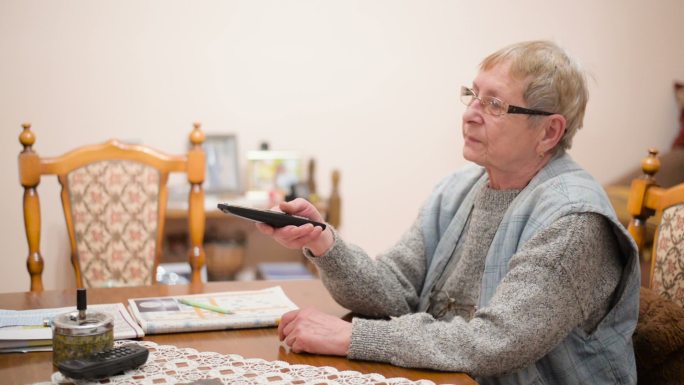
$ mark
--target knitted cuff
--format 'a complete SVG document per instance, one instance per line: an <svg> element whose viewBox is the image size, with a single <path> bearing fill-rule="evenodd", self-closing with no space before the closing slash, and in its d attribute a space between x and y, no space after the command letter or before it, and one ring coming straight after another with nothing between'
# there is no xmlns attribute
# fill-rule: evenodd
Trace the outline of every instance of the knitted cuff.
<svg viewBox="0 0 684 385"><path fill-rule="evenodd" d="M392 328L387 320L371 320L359 318L352 319L352 335L348 354L348 358L352 359L377 361L391 363L393 355L392 350L394 345L392 341Z"/></svg>
<svg viewBox="0 0 684 385"><path fill-rule="evenodd" d="M334 241L333 240L333 245L327 252L320 256L314 256L308 248L303 248L303 253L306 258L319 268L319 270L324 271L330 276L334 276L336 272L343 272L344 257L347 246L339 236L336 230L331 226L330 228L332 232Z"/></svg>

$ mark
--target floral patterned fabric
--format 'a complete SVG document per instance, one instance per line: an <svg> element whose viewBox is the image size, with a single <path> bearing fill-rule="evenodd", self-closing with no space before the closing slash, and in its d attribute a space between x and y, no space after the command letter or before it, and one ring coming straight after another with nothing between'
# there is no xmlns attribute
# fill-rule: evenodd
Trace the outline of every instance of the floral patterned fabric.
<svg viewBox="0 0 684 385"><path fill-rule="evenodd" d="M684 205L677 205L664 210L661 223L659 227L658 239L656 241L656 259L652 282L652 288L662 296L671 300L683 307L684 307Z"/></svg>
<svg viewBox="0 0 684 385"><path fill-rule="evenodd" d="M138 162L130 161L113 160L93 163L70 172L67 176L67 183L77 246L77 254L85 287L94 287L129 286L151 284L154 277L153 269L156 250L160 180L160 174L158 170Z"/></svg>

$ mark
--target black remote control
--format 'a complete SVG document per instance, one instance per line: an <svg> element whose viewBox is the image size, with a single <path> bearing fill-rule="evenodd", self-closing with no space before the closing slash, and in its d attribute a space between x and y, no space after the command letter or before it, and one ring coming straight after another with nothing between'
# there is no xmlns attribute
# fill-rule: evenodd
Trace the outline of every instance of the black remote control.
<svg viewBox="0 0 684 385"><path fill-rule="evenodd" d="M304 217L292 215L276 211L268 210L263 210L223 203L219 203L217 207L225 213L232 214L241 217L264 223L276 228L284 227L288 225L300 226L309 223L315 226L320 226L324 231L326 228L326 224L308 219Z"/></svg>
<svg viewBox="0 0 684 385"><path fill-rule="evenodd" d="M137 344L127 344L100 352L88 357L77 359L66 360L58 364L58 368L61 373L67 377L75 379L86 379L108 377L139 366L146 362L150 352L144 347Z"/></svg>

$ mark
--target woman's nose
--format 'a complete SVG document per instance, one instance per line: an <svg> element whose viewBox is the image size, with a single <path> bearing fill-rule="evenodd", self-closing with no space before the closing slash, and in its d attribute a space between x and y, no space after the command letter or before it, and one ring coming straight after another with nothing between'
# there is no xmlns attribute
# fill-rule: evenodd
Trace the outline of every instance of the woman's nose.
<svg viewBox="0 0 684 385"><path fill-rule="evenodd" d="M475 108L479 108L480 110L483 106L479 97L473 97L471 103L465 107L467 108L465 109Z"/></svg>
<svg viewBox="0 0 684 385"><path fill-rule="evenodd" d="M463 121L474 121L480 123L482 122L484 112L483 107L478 99L474 99L469 105L467 105L463 114Z"/></svg>

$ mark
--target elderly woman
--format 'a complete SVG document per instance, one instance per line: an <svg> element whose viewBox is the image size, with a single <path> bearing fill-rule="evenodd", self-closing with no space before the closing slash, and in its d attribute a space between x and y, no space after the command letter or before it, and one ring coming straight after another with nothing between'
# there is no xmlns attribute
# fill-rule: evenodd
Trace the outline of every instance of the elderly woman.
<svg viewBox="0 0 684 385"><path fill-rule="evenodd" d="M485 58L472 85L461 89L461 99L467 107L463 115L464 158L474 163L444 179L434 190L411 227L396 245L375 259L340 238L334 229L309 226L274 228L259 223L258 228L289 248L300 248L318 268L323 281L335 300L356 314L373 318L354 318L351 323L309 308L285 314L279 327L280 338L294 351L346 356L350 358L387 362L401 366L467 372L483 384L627 384L637 382L631 338L638 314L639 277L635 246L615 215L600 185L565 153L582 123L588 95L583 73L567 54L552 42L537 41L511 45ZM321 215L304 199L278 205L285 212L321 221Z"/></svg>

